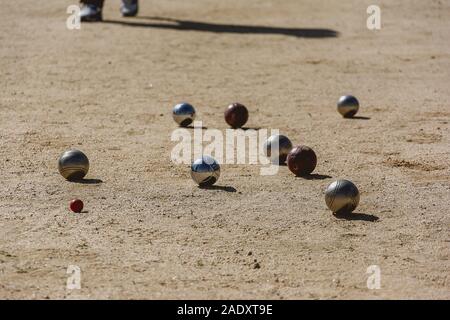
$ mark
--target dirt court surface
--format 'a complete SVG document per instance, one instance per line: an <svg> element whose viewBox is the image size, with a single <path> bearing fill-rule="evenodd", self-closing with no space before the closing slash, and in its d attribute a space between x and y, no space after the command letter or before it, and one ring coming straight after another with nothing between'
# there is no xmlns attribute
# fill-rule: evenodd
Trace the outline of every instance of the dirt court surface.
<svg viewBox="0 0 450 320"><path fill-rule="evenodd" d="M18 1L3 1L0 13L0 149L3 178L0 187L0 298L64 299L125 298L182 298L309 299L450 298L449 260L450 190L450 60L449 23L450 1L377 1L382 11L382 30L373 32L366 28L367 8L373 1L226 0L161 0L141 1L140 17L124 19L119 15L119 0L106 1L104 23L84 24L81 30L66 30L66 8L76 0ZM222 115L227 104L238 100L248 106L250 112L249 127L281 129L296 144L307 144L319 155L315 179L296 178L284 166L276 176L259 176L259 165L223 165L218 187L229 187L203 191L194 185L187 165L174 165L170 160L172 131L177 128L171 116L172 105L185 100L196 106L199 118L207 128L227 129ZM324 197L325 187L337 178L352 179L361 191L361 201L353 220L336 219L326 207ZM57 157L72 146L87 153L92 164L85 183L67 183L57 172ZM345 121L336 111L337 97L348 92L360 98L360 118ZM68 265L81 267L81 290L66 289ZM377 264L381 270L381 290L367 290L368 266ZM77 197L84 200L87 213L75 214L68 212L68 201Z"/></svg>

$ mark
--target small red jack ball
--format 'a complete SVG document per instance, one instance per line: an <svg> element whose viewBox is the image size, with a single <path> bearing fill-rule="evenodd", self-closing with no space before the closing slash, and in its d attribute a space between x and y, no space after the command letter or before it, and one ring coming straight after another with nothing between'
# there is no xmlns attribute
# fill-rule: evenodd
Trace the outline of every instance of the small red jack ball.
<svg viewBox="0 0 450 320"><path fill-rule="evenodd" d="M70 202L70 210L76 213L80 213L83 209L84 204L83 203L82 201L78 199L75 199Z"/></svg>

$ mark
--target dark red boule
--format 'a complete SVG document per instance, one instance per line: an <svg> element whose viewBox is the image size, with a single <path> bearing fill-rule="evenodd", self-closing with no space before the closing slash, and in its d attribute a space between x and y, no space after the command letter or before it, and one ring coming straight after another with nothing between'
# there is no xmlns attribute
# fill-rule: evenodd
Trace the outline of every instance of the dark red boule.
<svg viewBox="0 0 450 320"><path fill-rule="evenodd" d="M317 162L317 158L315 152L310 148L306 146L301 146L301 145L293 148L290 152L287 157L287 164L291 172L298 176L304 176L310 174L315 169Z"/></svg>
<svg viewBox="0 0 450 320"><path fill-rule="evenodd" d="M70 202L70 210L76 213L80 213L83 209L84 205L82 201L78 199L75 199Z"/></svg>
<svg viewBox="0 0 450 320"><path fill-rule="evenodd" d="M230 105L229 105L226 110L224 116L225 114L225 121L233 128L240 128L247 122L249 115L247 108L243 105L239 103L234 103Z"/></svg>

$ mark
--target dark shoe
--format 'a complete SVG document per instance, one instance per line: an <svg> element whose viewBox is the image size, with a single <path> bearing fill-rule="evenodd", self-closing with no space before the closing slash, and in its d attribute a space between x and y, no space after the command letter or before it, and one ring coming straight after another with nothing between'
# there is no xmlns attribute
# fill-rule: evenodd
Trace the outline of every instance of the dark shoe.
<svg viewBox="0 0 450 320"><path fill-rule="evenodd" d="M97 22L102 21L102 12L101 8L95 5L89 4L84 4L81 9L80 14L80 20L83 22Z"/></svg>
<svg viewBox="0 0 450 320"><path fill-rule="evenodd" d="M122 0L121 12L123 17L133 17L137 15L138 11L138 0Z"/></svg>

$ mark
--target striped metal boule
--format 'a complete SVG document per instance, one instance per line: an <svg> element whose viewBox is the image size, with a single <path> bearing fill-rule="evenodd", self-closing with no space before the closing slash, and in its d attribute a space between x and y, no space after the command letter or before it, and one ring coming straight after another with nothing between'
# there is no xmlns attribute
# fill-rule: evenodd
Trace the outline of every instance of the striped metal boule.
<svg viewBox="0 0 450 320"><path fill-rule="evenodd" d="M350 118L352 117L358 112L359 108L359 102L354 96L350 95L343 95L345 96L341 96L339 100L337 105L338 111L344 118Z"/></svg>
<svg viewBox="0 0 450 320"><path fill-rule="evenodd" d="M342 214L350 213L354 211L358 205L360 200L360 196L359 191L355 184L348 180L337 180L329 185L325 192L325 201L327 206L333 213Z"/></svg>
<svg viewBox="0 0 450 320"><path fill-rule="evenodd" d="M58 168L61 175L66 179L70 181L74 181L83 179L89 171L89 161L86 155L81 151L76 149L72 149L64 152L59 158L58 163Z"/></svg>

